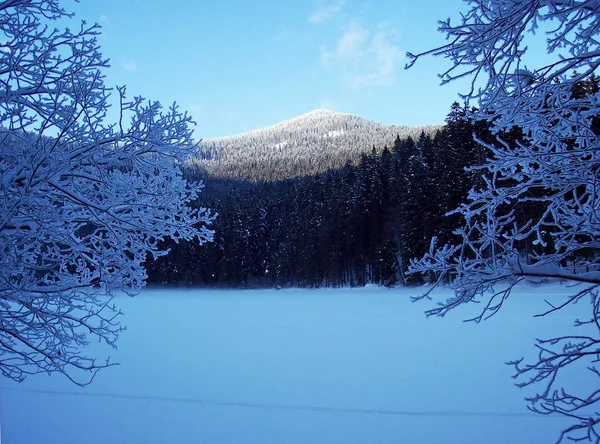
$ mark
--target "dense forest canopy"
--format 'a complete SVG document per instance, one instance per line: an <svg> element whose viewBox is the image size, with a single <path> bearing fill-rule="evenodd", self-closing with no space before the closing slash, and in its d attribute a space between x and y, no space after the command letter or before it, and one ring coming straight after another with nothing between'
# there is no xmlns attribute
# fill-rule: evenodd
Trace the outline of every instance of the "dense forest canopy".
<svg viewBox="0 0 600 444"><path fill-rule="evenodd" d="M433 237L448 242L459 222L458 218L444 216L462 202L479 177L479 173L465 170L469 166L482 163L486 151L472 138L475 131L486 137L483 125L476 127L466 116L466 109L455 103L452 107L445 126L432 133L423 131L415 138L397 136L391 145L372 147L354 162L347 159L342 167L303 177L289 177L284 180L253 182L228 178L212 177L196 164L188 164L185 169L188 180L203 179L207 186L200 203L220 213L214 223L215 237L213 244L200 247L186 242L172 245L168 256L149 265L150 283L188 286L267 287L301 286L306 287L377 284L392 285L420 282L422 277L405 275L410 259L426 253ZM246 163L236 176L258 177L264 169ZM361 151L353 145L343 152ZM321 157L314 153L313 160L320 163Z"/></svg>

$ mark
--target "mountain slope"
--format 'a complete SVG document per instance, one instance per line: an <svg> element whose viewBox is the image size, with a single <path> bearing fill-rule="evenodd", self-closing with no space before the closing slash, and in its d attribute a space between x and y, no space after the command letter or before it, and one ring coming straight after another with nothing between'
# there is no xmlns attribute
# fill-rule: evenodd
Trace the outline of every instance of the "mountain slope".
<svg viewBox="0 0 600 444"><path fill-rule="evenodd" d="M265 128L242 134L202 141L200 155L189 162L193 165L198 165L207 171L212 177L223 177L256 181L269 181L308 175L343 166L347 160L356 161L362 153L370 153L374 146L379 150L386 146L390 147L397 136L418 138L421 132L429 133L435 131L440 126L414 127L380 124L358 116L327 110L319 109Z"/></svg>

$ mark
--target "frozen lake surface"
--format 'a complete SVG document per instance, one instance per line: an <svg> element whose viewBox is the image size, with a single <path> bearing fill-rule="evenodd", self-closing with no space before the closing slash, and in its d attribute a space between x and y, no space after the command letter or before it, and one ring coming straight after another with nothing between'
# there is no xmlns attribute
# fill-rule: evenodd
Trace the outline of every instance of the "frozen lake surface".
<svg viewBox="0 0 600 444"><path fill-rule="evenodd" d="M102 371L91 386L79 388L60 376L36 376L19 385L0 379L1 444L200 443L206 444L271 443L413 443L428 444L467 443L553 443L566 423L561 417L543 417L527 412L523 398L528 392L515 387L505 361L524 356L533 357L533 339L571 330L573 319L568 313L534 319L545 297L560 298L570 290L564 285L519 288L499 315L479 325L461 321L474 311L468 307L441 319L426 319L423 312L432 302L411 303L409 297L420 289L386 289L380 288L264 291L146 290L135 298L119 297L117 302L126 314L121 320L128 327L111 356L122 365ZM587 305L573 309L588 310Z"/></svg>

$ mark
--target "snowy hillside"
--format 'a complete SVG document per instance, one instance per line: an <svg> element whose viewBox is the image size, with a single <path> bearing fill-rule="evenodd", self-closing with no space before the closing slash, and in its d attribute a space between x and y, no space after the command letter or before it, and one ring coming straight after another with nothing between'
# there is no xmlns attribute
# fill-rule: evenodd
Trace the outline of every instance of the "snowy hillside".
<svg viewBox="0 0 600 444"><path fill-rule="evenodd" d="M358 116L327 110L319 109L289 120L261 129L242 134L202 141L202 154L190 162L204 168L213 176L257 180L274 180L308 175L343 166L347 160L356 161L362 153L370 153L374 147L380 150L393 144L397 136L418 138L422 131L428 133L436 130L440 126L414 127L380 124Z"/></svg>

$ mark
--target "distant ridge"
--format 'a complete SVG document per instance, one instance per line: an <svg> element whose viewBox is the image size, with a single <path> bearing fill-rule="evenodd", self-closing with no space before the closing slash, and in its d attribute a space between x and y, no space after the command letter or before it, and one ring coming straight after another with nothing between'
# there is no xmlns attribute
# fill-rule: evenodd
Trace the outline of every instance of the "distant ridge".
<svg viewBox="0 0 600 444"><path fill-rule="evenodd" d="M241 134L205 140L201 142L201 154L188 162L192 165L199 166L213 177L250 180L255 181L271 181L315 174L334 168L340 168L348 161L356 162L362 153L370 153L374 147L379 150L392 146L397 136L418 138L421 132L430 133L438 129L441 125L433 125L421 127L412 127L401 125L384 125L355 115L324 109L318 109L267 127Z"/></svg>
<svg viewBox="0 0 600 444"><path fill-rule="evenodd" d="M252 130L243 133L209 139L206 139L205 142L209 142L220 141L233 138L244 137L255 135L259 133L270 132L285 131L298 126L309 125L313 123L321 122L326 119L342 119L345 117L358 117L351 114L343 113L331 110L323 109L317 109L301 115L270 125L266 127Z"/></svg>

